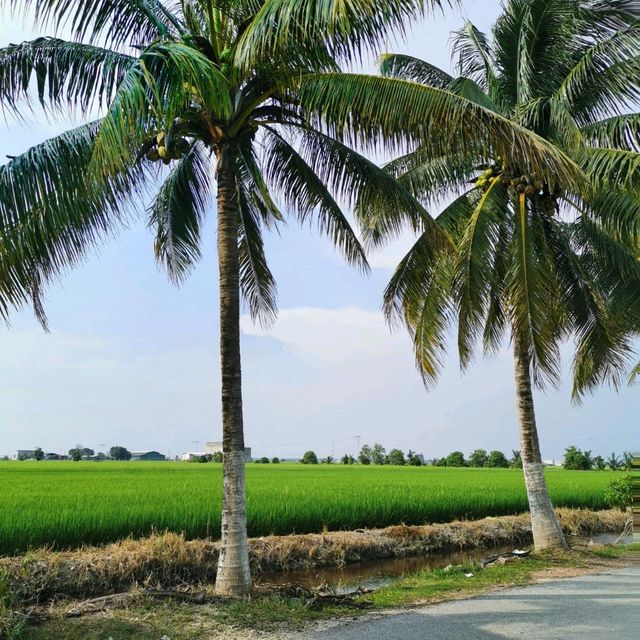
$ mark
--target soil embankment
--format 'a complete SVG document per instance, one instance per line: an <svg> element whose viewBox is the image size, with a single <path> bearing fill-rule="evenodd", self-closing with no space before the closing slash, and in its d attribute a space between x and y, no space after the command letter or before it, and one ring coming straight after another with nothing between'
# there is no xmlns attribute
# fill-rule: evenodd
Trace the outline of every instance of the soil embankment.
<svg viewBox="0 0 640 640"><path fill-rule="evenodd" d="M90 547L70 552L33 551L18 557L0 558L0 578L16 600L23 603L41 603L57 597L90 597L126 590L136 585L169 588L214 581L218 554L218 543L208 540L187 540L173 533L165 533L138 540L129 539L101 547ZM269 571L346 565L371 560L436 554L457 549L504 547L511 544L519 546L531 542L531 528L528 514L419 526L398 525L383 529L301 535L269 536L249 540L253 573ZM626 515L616 511L591 511L580 509L557 509L565 534L585 536L606 532L619 533L624 526Z"/></svg>

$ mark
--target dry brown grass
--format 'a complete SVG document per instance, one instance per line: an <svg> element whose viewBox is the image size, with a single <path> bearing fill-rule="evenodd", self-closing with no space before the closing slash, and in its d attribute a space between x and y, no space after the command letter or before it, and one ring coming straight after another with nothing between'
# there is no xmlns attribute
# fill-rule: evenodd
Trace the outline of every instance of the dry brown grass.
<svg viewBox="0 0 640 640"><path fill-rule="evenodd" d="M214 582L218 555L218 543L207 540L187 540L175 533L162 533L139 540L128 539L101 547L89 547L71 552L34 551L19 557L0 558L0 571L16 600L25 603L45 602L62 597L91 597L127 590L134 586L169 588ZM528 514L422 526L393 526L386 529L302 535L271 536L249 540L252 570L257 573L269 570L290 570L308 567L339 566L367 560L434 554L455 549L486 548L525 544L531 540L531 528ZM603 532L618 532L622 530L626 516L618 511L598 511L559 509L558 513L565 532L576 535L587 535Z"/></svg>

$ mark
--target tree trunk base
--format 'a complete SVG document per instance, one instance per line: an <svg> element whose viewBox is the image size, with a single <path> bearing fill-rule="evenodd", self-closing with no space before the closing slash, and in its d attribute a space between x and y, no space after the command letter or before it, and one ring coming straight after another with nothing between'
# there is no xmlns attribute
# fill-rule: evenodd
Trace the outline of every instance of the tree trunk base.
<svg viewBox="0 0 640 640"><path fill-rule="evenodd" d="M221 548L219 557L215 588L215 592L220 595L231 596L239 596L246 595L252 588L248 551L245 498L245 451L224 452L224 507L222 513L222 529Z"/></svg>
<svg viewBox="0 0 640 640"><path fill-rule="evenodd" d="M532 524L532 532L534 540L534 546L536 550L549 549L568 549L565 538L549 497L543 473L543 465L539 463L523 463L523 468L527 490Z"/></svg>

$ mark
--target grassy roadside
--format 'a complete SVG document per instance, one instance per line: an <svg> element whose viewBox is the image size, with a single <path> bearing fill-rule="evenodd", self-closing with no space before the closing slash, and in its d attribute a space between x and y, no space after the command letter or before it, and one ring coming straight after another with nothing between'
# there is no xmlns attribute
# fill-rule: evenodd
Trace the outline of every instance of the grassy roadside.
<svg viewBox="0 0 640 640"><path fill-rule="evenodd" d="M52 608L53 619L39 626L33 626L12 637L5 636L11 640L160 640L164 637L173 640L211 640L219 638L239 640L256 637L255 632L290 632L302 629L311 622L333 618L362 615L362 611L343 607L309 608L303 599L264 596L247 601L210 605L196 605L172 602L160 603L144 600L128 607L72 619L62 617L65 607ZM515 562L480 569L478 565L464 565L415 573L371 594L359 597L358 601L369 605L368 611L381 611L390 608L445 601L475 595L498 588L525 585L547 578L566 577L589 571L603 571L623 566L640 553L640 544L623 547L597 547L558 554L540 554Z"/></svg>
<svg viewBox="0 0 640 640"><path fill-rule="evenodd" d="M566 553L540 553L522 560L502 565L493 565L483 570L476 564L460 565L453 567L420 572L404 578L375 592L371 598L375 607L380 608L439 602L477 594L499 587L520 586L533 583L545 578L564 577L584 571L604 570L624 564L626 559L636 551L640 550L640 546L627 545L618 547L606 546L571 551Z"/></svg>

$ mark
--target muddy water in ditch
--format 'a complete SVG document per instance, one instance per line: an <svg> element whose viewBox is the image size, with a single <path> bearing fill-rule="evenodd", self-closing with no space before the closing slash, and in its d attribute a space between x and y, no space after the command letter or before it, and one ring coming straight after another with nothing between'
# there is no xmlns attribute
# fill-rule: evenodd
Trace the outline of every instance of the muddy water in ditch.
<svg viewBox="0 0 640 640"><path fill-rule="evenodd" d="M324 567L282 572L267 572L256 578L256 584L282 585L296 584L312 588L323 586L333 590L338 594L350 592L360 587L371 589L382 587L404 576L421 570L443 568L447 566L479 561L490 556L513 551L516 547L512 545L508 547L479 548L415 557L372 560L342 567ZM614 534L599 534L588 538L574 537L569 538L570 544L587 544L591 541L598 544L611 544L619 537ZM524 546L520 549L529 549L531 546Z"/></svg>
<svg viewBox="0 0 640 640"><path fill-rule="evenodd" d="M475 562L492 555L511 551L515 548L511 546L507 548L472 549L425 556L365 561L357 564L340 567L324 567L282 572L267 572L256 578L256 583L274 585L296 584L313 588L323 585L341 594L352 591L359 587L368 588L379 588L403 576L420 570L442 568L447 566Z"/></svg>

